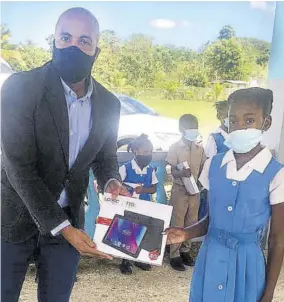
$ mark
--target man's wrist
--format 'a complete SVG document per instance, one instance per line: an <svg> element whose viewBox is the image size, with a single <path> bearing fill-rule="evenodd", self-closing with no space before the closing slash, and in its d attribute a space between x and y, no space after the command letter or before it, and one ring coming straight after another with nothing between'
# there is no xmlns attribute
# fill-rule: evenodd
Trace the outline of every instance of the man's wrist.
<svg viewBox="0 0 284 302"><path fill-rule="evenodd" d="M51 233L53 236L57 236L63 229L69 226L71 226L70 222L67 220L66 220L63 222L51 231Z"/></svg>
<svg viewBox="0 0 284 302"><path fill-rule="evenodd" d="M68 233L69 235L73 228L71 225L69 225L65 227L60 231L61 235L63 235L63 237L66 237L64 238L68 237Z"/></svg>
<svg viewBox="0 0 284 302"><path fill-rule="evenodd" d="M104 188L103 192L104 194L106 190L110 183L114 181L119 182L117 183L121 184L121 181L115 178L112 178L108 180Z"/></svg>

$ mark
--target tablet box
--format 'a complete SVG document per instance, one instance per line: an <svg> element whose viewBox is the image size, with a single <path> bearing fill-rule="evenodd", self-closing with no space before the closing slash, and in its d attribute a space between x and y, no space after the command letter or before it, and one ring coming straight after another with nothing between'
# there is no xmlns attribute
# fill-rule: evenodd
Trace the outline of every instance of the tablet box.
<svg viewBox="0 0 284 302"><path fill-rule="evenodd" d="M196 195L196 194L200 193L200 192L196 183L195 179L194 178L192 174L190 177L182 177L182 180L188 193L192 195ZM181 171L185 168L186 169L190 169L190 166L189 166L187 161L186 161L182 163L178 165L177 164L177 169Z"/></svg>
<svg viewBox="0 0 284 302"><path fill-rule="evenodd" d="M111 255L117 258L121 258L146 263L153 265L162 265L166 242L166 236L161 234L165 229L169 227L172 213L172 206L121 196L114 202L109 194L105 194L103 203L101 203L100 210L97 220L94 241L100 251Z"/></svg>

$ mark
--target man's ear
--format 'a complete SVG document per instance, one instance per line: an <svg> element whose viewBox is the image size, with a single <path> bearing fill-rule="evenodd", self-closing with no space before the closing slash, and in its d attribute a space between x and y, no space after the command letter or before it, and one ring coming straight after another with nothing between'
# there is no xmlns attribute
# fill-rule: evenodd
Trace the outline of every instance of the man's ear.
<svg viewBox="0 0 284 302"><path fill-rule="evenodd" d="M265 120L263 128L266 132L271 126L272 122L272 116L269 116L265 118Z"/></svg>
<svg viewBox="0 0 284 302"><path fill-rule="evenodd" d="M102 50L98 47L96 47L95 54L94 53L95 61L96 61L101 51Z"/></svg>

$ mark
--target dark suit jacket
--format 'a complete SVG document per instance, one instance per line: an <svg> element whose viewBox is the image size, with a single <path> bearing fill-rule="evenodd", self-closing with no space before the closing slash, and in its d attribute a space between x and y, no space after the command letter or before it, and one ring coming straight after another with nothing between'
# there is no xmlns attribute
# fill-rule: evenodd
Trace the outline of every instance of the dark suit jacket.
<svg viewBox="0 0 284 302"><path fill-rule="evenodd" d="M92 95L92 113L93 125L88 140L78 156L72 168L68 169L69 129L68 112L62 84L51 63L47 63L43 67L30 71L12 75L5 83L2 88L1 145L1 192L2 238L10 242L20 242L26 240L39 230L43 234L50 234L51 230L67 219L76 227L83 227L84 207L84 198L88 184L89 167L93 167L94 174L102 188L111 177L120 180L116 151L117 151L117 135L120 112L120 103L115 96L94 80L94 91ZM67 192L71 213L69 218L57 202L65 186Z"/></svg>

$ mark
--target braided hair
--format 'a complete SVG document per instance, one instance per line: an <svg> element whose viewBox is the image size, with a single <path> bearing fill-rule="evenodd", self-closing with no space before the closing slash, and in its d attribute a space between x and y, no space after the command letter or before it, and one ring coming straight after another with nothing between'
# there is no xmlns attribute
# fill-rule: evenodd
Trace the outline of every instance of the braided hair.
<svg viewBox="0 0 284 302"><path fill-rule="evenodd" d="M215 107L217 112L222 112L227 109L228 105L228 101L226 100L222 100L224 101L219 101L215 102L214 107Z"/></svg>
<svg viewBox="0 0 284 302"><path fill-rule="evenodd" d="M135 139L128 145L127 150L129 152L136 153L134 152L140 148L140 147L146 143L148 143L153 147L152 143L151 142L146 134L141 134L140 136Z"/></svg>
<svg viewBox="0 0 284 302"><path fill-rule="evenodd" d="M230 105L235 102L243 102L252 103L256 105L260 108L262 109L264 117L266 117L270 116L272 110L273 100L273 92L269 89L265 89L258 87L253 87L251 88L241 89L234 92L230 95L228 100L229 104Z"/></svg>
<svg viewBox="0 0 284 302"><path fill-rule="evenodd" d="M228 101L226 100L221 101L215 102L214 107L216 108L217 114L217 118L221 121L227 116L228 108Z"/></svg>

